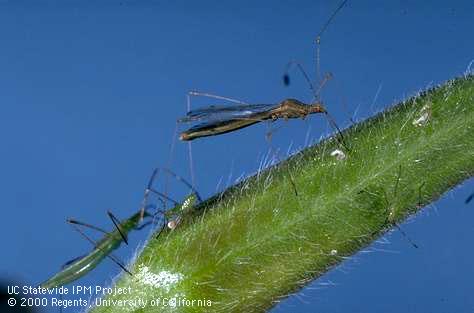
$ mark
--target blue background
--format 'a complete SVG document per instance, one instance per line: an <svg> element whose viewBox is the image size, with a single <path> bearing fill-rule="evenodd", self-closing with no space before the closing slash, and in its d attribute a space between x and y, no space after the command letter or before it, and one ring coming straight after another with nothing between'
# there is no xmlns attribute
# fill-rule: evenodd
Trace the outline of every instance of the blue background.
<svg viewBox="0 0 474 313"><path fill-rule="evenodd" d="M138 209L144 186L154 165L169 166L184 177L190 177L185 144L178 142L171 158L169 153L177 118L186 112L185 93L191 89L212 92L254 103L273 103L288 97L309 101L311 96L306 84L295 71L292 87L284 88L281 78L285 65L291 59L301 60L311 76L315 76L314 37L337 5L338 1L237 1L225 3L221 1L101 1L0 1L0 195L2 200L0 277L34 285L54 274L64 262L92 248L64 222L67 216L112 229L105 210L112 209L120 217L127 217ZM474 5L472 1L383 1L349 1L322 37L321 63L323 71L332 71L334 78L323 91L323 100L341 126L348 126L350 117L360 120L407 96L463 73L474 58L474 42L472 38ZM474 234L474 203L466 206L463 201L474 188L472 181L452 191L403 226L420 248L413 249L398 232L393 232L276 307L273 312L474 312L474 300L471 293L474 276L472 241ZM254 173L270 147L264 136L269 126L263 123L243 131L193 142L196 184L206 198L243 175ZM306 121L276 122L272 145L284 154L304 146L308 138L317 139L329 130L325 120L315 115ZM89 285L106 284L120 271L113 263L106 261L78 283ZM188 190L170 179L169 189L177 198ZM208 99L194 99L194 107L217 103ZM132 235L132 247L145 238L147 232ZM133 253L133 248L124 248L117 253L125 260Z"/></svg>

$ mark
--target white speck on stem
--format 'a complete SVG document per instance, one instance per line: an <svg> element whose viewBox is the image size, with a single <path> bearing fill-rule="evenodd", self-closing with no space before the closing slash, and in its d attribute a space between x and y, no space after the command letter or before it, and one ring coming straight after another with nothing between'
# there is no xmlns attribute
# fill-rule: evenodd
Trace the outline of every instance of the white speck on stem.
<svg viewBox="0 0 474 313"><path fill-rule="evenodd" d="M416 118L413 120L412 124L417 127L421 127L426 125L429 121L431 116L431 105L429 104L425 104L420 111L420 115Z"/></svg>
<svg viewBox="0 0 474 313"><path fill-rule="evenodd" d="M341 161L339 160L344 160L346 157L345 153L342 150L336 149L333 151L332 151L330 155L334 157L338 160Z"/></svg>
<svg viewBox="0 0 474 313"><path fill-rule="evenodd" d="M144 266L140 266L137 274L135 274L135 279L137 279L139 283L155 288L159 288L163 289L167 292L169 292L171 288L183 279L184 275L180 273L174 273L167 271L160 271L159 273L155 273L151 272L148 266Z"/></svg>

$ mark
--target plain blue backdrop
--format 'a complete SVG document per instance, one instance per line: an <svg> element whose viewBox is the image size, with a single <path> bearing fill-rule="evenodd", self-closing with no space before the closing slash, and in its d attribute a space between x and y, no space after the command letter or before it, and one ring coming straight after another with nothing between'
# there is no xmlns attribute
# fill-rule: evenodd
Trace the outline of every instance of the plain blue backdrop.
<svg viewBox="0 0 474 313"><path fill-rule="evenodd" d="M292 86L284 88L281 77L286 63L292 59L300 60L313 78L315 74L315 37L339 1L100 1L4 1L0 2L0 196L2 200L0 278L35 285L53 275L65 261L89 251L90 245L64 223L68 216L111 229L105 210L112 209L120 217L127 217L138 209L146 181L154 165L168 166L176 119L186 112L185 93L190 90L201 90L256 103L273 103L290 96L307 102L312 99L306 83L295 73ZM322 92L324 102L342 127L348 126L350 117L360 120L416 92L462 74L474 58L474 5L472 1L349 1L322 36L321 59L322 70L333 72L334 78ZM420 248L414 250L398 232L393 232L296 294L278 304L272 312L474 312L472 293L474 275L472 241L474 234L474 203L465 206L464 200L474 189L472 181L452 191L403 226ZM267 125L263 124L219 137L197 140L193 145L196 185L204 196L212 195L241 176L253 173L269 149L265 136ZM317 139L330 130L323 118L315 116L305 121L276 122L272 144L284 153L301 148L309 139ZM89 285L106 284L120 271L113 263L106 261L78 283ZM189 177L186 145L177 141L170 168L185 177ZM176 196L187 191L179 183L170 181L170 189ZM124 248L118 253L124 260L131 256L134 248ZM145 239L145 233L132 235L132 247ZM208 99L196 99L192 105L200 106L217 103Z"/></svg>

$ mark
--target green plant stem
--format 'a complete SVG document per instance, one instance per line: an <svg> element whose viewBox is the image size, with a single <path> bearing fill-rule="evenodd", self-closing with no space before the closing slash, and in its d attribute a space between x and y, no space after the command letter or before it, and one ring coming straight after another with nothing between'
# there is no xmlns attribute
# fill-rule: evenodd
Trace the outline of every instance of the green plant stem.
<svg viewBox="0 0 474 313"><path fill-rule="evenodd" d="M192 216L187 216L179 227L149 241L132 266L133 277L124 273L115 284L117 288L131 288L132 294L108 296L103 299L112 301L138 299L148 302L144 308L116 303L91 310L95 312L260 312L269 309L275 302L308 283L370 243L391 228L473 174L474 170L474 76L465 76L416 96L344 131L344 140L350 150L342 148L334 137L306 149L273 167L245 180L203 203ZM193 305L172 307L150 301L174 297L179 299L212 301L209 307L195 301ZM330 153L339 148L345 153L345 159L339 160Z"/></svg>

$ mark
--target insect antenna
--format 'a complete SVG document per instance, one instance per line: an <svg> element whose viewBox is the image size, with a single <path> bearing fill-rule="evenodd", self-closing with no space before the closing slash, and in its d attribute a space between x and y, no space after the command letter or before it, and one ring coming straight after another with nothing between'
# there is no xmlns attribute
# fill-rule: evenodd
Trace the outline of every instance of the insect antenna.
<svg viewBox="0 0 474 313"><path fill-rule="evenodd" d="M316 69L317 79L319 80L321 79L320 68L320 48L321 36L330 24L337 14L344 6L347 2L349 0L343 0L333 13L323 26L318 34L317 33L316 40L316 46L317 44L316 53Z"/></svg>
<svg viewBox="0 0 474 313"><path fill-rule="evenodd" d="M296 67L301 73L308 84L310 89L314 94L316 91L312 82L308 75L301 64L297 61L293 60L286 64L285 71L283 77L283 81L285 86L289 86L290 84L290 79L289 72L292 68L296 66Z"/></svg>

